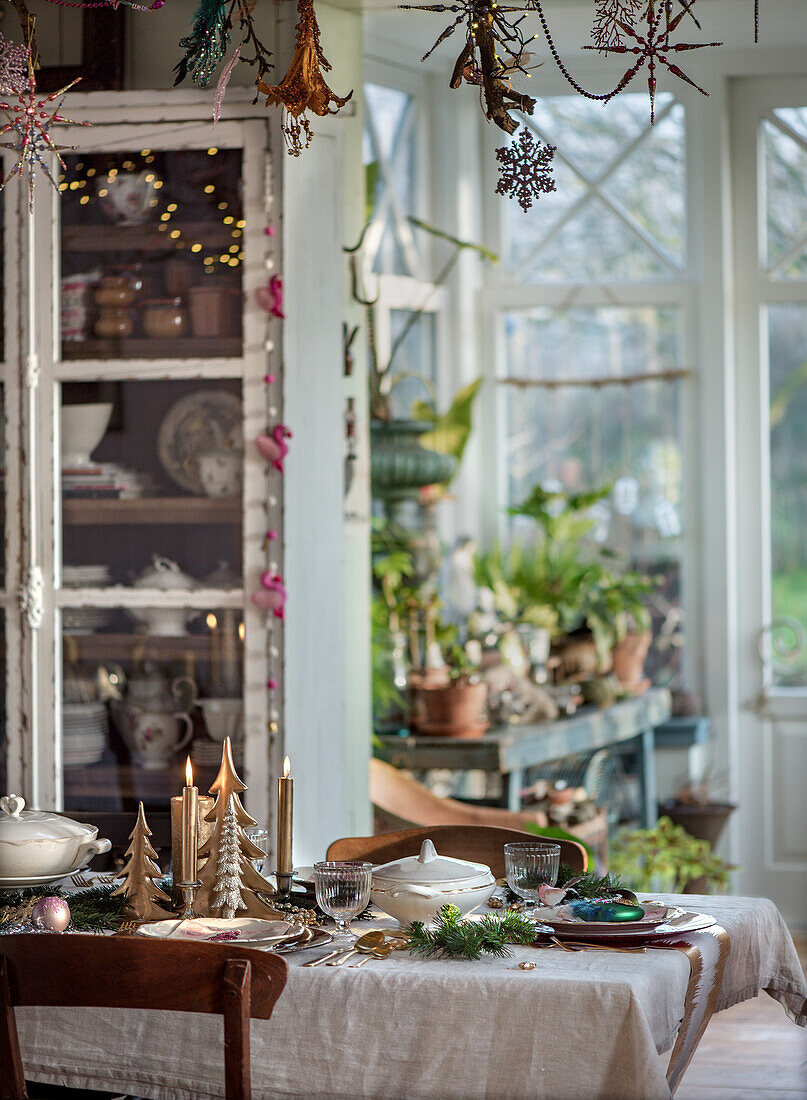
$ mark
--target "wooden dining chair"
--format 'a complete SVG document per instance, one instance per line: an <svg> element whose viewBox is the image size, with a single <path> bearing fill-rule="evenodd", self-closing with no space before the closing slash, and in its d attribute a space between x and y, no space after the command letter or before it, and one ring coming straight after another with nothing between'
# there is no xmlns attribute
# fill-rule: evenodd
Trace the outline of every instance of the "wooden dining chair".
<svg viewBox="0 0 807 1100"><path fill-rule="evenodd" d="M342 838L333 842L327 850L327 860L365 860L379 864L418 853L423 840L431 838L439 855L470 860L488 865L496 878L505 876L504 847L505 843L531 840L540 841L541 837L533 833L504 827L476 825L437 825L409 829L373 836ZM583 846L574 841L547 837L547 842L558 843L561 849L560 859L577 873L581 873L587 869L587 855Z"/></svg>
<svg viewBox="0 0 807 1100"><path fill-rule="evenodd" d="M250 1018L268 1019L287 981L288 963L278 956L226 943L218 944L85 935L28 934L0 937L0 1100L28 1100L14 1014L14 1006L91 1007L177 1011L222 1015L224 1019L225 1100L248 1100L251 1096L250 1053Z"/></svg>

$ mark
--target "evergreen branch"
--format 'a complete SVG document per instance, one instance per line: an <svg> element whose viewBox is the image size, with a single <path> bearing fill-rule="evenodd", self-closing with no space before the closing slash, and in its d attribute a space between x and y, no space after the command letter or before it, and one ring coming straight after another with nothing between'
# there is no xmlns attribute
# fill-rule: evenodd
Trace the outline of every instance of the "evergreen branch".
<svg viewBox="0 0 807 1100"><path fill-rule="evenodd" d="M433 929L427 929L422 922L413 922L406 927L410 952L425 957L459 958L474 961L485 955L501 958L510 956L508 944L514 943L524 945L532 943L536 935L535 925L529 920L515 912L509 912L503 917L487 915L478 921L461 919L461 913L457 907L449 905L442 908L436 916Z"/></svg>

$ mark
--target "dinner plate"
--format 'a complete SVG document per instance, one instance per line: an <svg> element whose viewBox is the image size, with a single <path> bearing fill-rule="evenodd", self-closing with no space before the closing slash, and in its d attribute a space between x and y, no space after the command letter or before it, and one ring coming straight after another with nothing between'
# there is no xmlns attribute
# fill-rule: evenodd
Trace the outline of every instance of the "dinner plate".
<svg viewBox="0 0 807 1100"><path fill-rule="evenodd" d="M157 441L159 459L169 476L181 487L198 496L206 495L199 471L199 459L201 455L215 450L228 449L239 452L243 449L241 400L234 394L223 390L203 389L181 398L171 407L160 425Z"/></svg>
<svg viewBox="0 0 807 1100"><path fill-rule="evenodd" d="M569 922L561 929L548 924L538 923L538 931L550 935L556 935L565 940L578 940L590 942L597 940L627 942L642 942L660 937L671 938L711 927L717 923L716 918L710 915L680 911L680 915L670 919L654 928L646 928L632 929L626 932L616 933L614 925L600 923L583 926Z"/></svg>
<svg viewBox="0 0 807 1100"><path fill-rule="evenodd" d="M238 936L225 942L281 945L299 939L305 931L305 927L298 923L265 920L257 918L234 918L230 919L201 917L188 921L170 919L143 925L138 930L138 934L151 937L208 942L215 936L229 932L239 932Z"/></svg>
<svg viewBox="0 0 807 1100"><path fill-rule="evenodd" d="M550 925L558 931L565 931L570 928L587 932L607 929L609 934L620 935L635 931L647 931L655 929L669 920L676 919L683 913L682 909L662 905L648 906L643 917L639 920L619 922L593 921L585 921L573 915L568 905L565 904L548 909L546 915L542 912L539 919L545 924Z"/></svg>
<svg viewBox="0 0 807 1100"><path fill-rule="evenodd" d="M28 876L17 878L0 878L0 890L13 890L55 883L86 869L91 861L92 856L64 873L35 876Z"/></svg>

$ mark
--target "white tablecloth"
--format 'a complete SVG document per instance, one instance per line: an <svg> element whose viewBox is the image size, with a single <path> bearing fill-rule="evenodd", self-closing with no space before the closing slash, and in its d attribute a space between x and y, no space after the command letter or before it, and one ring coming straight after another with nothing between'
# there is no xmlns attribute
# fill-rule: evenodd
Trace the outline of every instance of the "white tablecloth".
<svg viewBox="0 0 807 1100"><path fill-rule="evenodd" d="M578 953L514 947L512 959L471 962L416 959L402 952L358 969L299 966L317 952L291 954L289 980L270 1020L252 1022L252 1078L254 1098L335 1098L382 1097L386 1100L509 1098L652 1100L669 1096L661 1053L671 1048L682 1015L690 964L681 952L658 949L635 955L600 952ZM17 1013L26 1076L34 1080L83 1088L125 1091L157 1100L202 1100L223 1097L222 1021L218 1018L187 1014L18 1008ZM768 900L725 897L671 897L665 899L715 916L732 938L718 1010L765 991L778 999L796 1022L807 1023L807 985L789 934L775 906ZM536 962L536 969L522 972L516 965L525 958Z"/></svg>

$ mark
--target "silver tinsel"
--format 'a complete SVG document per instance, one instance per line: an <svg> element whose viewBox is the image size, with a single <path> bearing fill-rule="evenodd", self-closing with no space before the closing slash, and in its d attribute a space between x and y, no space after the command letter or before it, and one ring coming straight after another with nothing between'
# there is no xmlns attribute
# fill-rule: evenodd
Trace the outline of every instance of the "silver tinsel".
<svg viewBox="0 0 807 1100"><path fill-rule="evenodd" d="M241 859L239 829L233 796L231 795L223 818L216 873L216 877L213 894L213 908L220 910L222 917L229 918L233 917L238 909L245 909L246 905L241 893L240 861Z"/></svg>
<svg viewBox="0 0 807 1100"><path fill-rule="evenodd" d="M0 32L0 92L10 92L19 90L26 82L28 74L29 51L27 47L9 42Z"/></svg>

